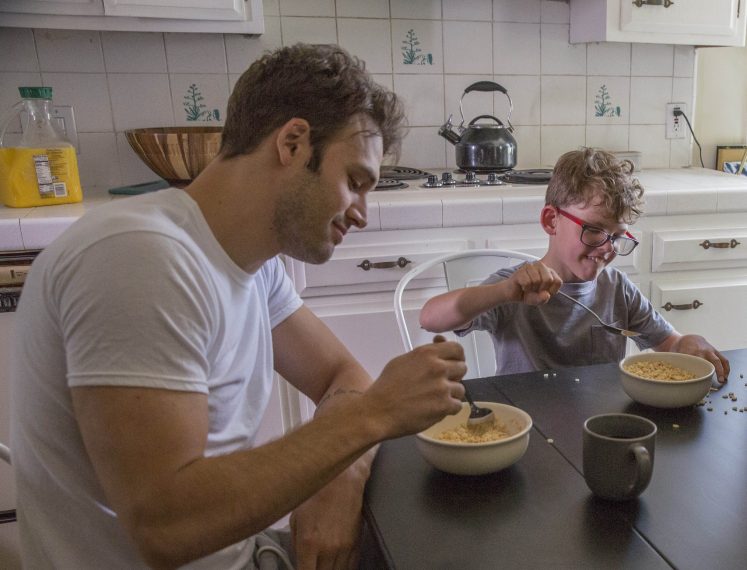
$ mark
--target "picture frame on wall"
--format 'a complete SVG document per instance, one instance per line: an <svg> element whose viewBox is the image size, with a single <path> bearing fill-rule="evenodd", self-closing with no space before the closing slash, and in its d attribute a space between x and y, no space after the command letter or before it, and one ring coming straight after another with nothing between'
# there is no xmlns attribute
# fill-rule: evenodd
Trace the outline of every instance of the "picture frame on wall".
<svg viewBox="0 0 747 570"><path fill-rule="evenodd" d="M747 156L747 145L718 145L717 150L716 170L726 172L737 173L740 167L744 163ZM742 174L747 174L747 167L742 167Z"/></svg>

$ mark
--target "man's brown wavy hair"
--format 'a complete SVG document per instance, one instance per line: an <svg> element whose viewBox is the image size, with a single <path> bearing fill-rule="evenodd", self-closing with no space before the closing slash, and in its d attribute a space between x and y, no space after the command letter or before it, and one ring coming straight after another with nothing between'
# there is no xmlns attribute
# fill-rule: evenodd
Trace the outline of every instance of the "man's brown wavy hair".
<svg viewBox="0 0 747 570"><path fill-rule="evenodd" d="M382 136L384 154L398 158L404 126L403 105L394 93L375 83L365 68L365 63L336 45L312 45L299 43L267 53L253 63L238 80L228 102L227 115L222 134L221 155L226 159L252 152L272 132L294 117L306 119L311 127L311 142L314 152L309 168L316 171L320 165L325 146L356 114L368 115L378 127L376 134Z"/></svg>
<svg viewBox="0 0 747 570"><path fill-rule="evenodd" d="M609 152L597 149L585 148L565 153L558 159L546 192L546 205L561 207L577 204L589 205L592 200L601 199L602 204L614 218L629 224L634 222L642 213L644 190L637 178L633 177L634 165L628 160L620 160Z"/></svg>

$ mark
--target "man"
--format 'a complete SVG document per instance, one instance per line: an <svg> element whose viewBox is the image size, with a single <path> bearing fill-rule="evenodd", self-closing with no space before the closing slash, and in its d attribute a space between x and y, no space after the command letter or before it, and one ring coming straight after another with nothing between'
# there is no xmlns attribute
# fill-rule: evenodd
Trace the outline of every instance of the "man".
<svg viewBox="0 0 747 570"><path fill-rule="evenodd" d="M359 62L337 47L296 45L262 57L239 79L230 99L220 155L185 190L171 189L102 206L82 218L35 260L18 310L17 357L13 370L14 410L12 448L18 483L19 520L25 560L28 567L133 568L143 567L254 568L260 564L260 552L282 552L282 536L256 535L289 511L297 568L347 568L356 566L363 489L376 442L421 430L460 408L465 363L458 343L433 343L391 360L375 383L326 327L300 301L276 256L282 253L313 264L327 261L350 227L366 224L366 193L375 186L383 153L396 149L403 115L395 96L374 84ZM279 440L253 449L253 438L270 394L273 369L319 405L315 419Z"/></svg>

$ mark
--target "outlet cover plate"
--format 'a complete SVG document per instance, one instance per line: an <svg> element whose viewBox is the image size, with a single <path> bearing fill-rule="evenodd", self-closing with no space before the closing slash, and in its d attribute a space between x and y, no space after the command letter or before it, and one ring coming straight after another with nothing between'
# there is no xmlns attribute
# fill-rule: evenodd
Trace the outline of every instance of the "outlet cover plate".
<svg viewBox="0 0 747 570"><path fill-rule="evenodd" d="M674 116L674 110L679 108L683 113L687 114L687 105L683 102L677 103L666 103L666 124L665 139L682 139L686 138L687 125L683 116Z"/></svg>

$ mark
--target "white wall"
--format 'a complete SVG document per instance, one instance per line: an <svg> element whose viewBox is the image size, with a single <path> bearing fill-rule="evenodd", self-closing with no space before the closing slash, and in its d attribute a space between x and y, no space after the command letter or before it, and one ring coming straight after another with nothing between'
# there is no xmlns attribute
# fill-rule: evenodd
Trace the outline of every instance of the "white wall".
<svg viewBox="0 0 747 570"><path fill-rule="evenodd" d="M424 168L453 167L454 148L436 134L439 127L452 112L459 123L458 101L465 87L477 80L493 80L507 88L514 102L512 121L516 128L519 167L552 166L561 153L583 145L643 152L643 167L680 166L690 164L690 139L671 141L664 138L665 102L684 101L692 108L694 47L619 43L569 44L569 4L545 0L264 0L266 33L259 37L213 34L137 33L0 28L0 112L18 100L17 86L40 84L54 87L54 104L74 106L80 142L79 162L83 187L128 184L153 180L156 176L133 154L123 134L127 128L196 124L222 124L229 92L239 76L264 50L301 41L338 43L364 60L377 81L393 89L405 99L411 129L404 144L400 164ZM509 108L503 94L469 93L463 102L467 121L482 113L505 119ZM198 122L187 119L191 89L200 96ZM408 33L419 42L413 63L407 63Z"/></svg>
<svg viewBox="0 0 747 570"><path fill-rule="evenodd" d="M747 145L747 47L743 48L698 48L696 70L697 68L696 103L693 125L696 136L703 149L703 159L706 167L716 168L716 145ZM693 164L699 164L698 149L693 145Z"/></svg>

